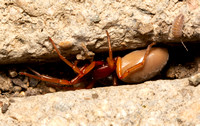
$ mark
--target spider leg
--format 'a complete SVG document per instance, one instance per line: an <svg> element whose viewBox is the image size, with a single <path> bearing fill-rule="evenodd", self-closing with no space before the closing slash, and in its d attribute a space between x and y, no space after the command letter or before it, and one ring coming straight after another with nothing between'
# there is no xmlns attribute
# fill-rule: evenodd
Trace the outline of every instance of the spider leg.
<svg viewBox="0 0 200 126"><path fill-rule="evenodd" d="M78 67L77 68L76 63L75 65L73 64L69 61L63 56L62 56L60 52L56 46L53 40L49 37L48 38L49 40L53 46L60 59L62 60L73 69L76 73L81 74L82 74L82 73Z"/></svg>
<svg viewBox="0 0 200 126"><path fill-rule="evenodd" d="M156 44L154 41L153 43L152 43L149 45L148 46L144 55L144 56L143 60L139 63L133 66L128 69L122 74L121 66L121 62L122 62L120 57L117 58L117 69L116 69L119 79L125 78L129 73L138 69L142 67L146 61L146 59L149 54L152 47L152 46Z"/></svg>
<svg viewBox="0 0 200 126"><path fill-rule="evenodd" d="M30 68L29 68L32 72L36 74L37 75L33 75L25 72L21 72L18 74L23 75L33 78L40 80L49 82L56 83L64 85L73 85L78 83L82 77L91 71L95 66L95 61L94 61L92 62L91 63L91 64L87 66L86 65L84 66L80 69L82 74L78 74L75 78L70 81L62 79L60 79L44 75L39 74L39 73L34 70Z"/></svg>

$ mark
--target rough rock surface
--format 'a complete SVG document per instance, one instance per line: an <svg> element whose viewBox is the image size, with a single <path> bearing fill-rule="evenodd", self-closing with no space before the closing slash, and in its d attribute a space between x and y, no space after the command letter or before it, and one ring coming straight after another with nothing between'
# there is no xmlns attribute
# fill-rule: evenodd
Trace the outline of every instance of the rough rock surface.
<svg viewBox="0 0 200 126"><path fill-rule="evenodd" d="M50 126L54 125L67 125L65 124L74 125L123 125L194 125L200 123L199 117L200 113L200 103L199 99L200 93L200 86L195 87L190 85L189 84L188 78L184 79L174 80L162 80L145 82L145 83L137 85L129 85L112 87L91 89L92 90L80 90L64 92L61 92L43 95L20 98L4 99L0 99L1 103L6 104L4 113L0 113L0 125L21 125L46 125Z"/></svg>
<svg viewBox="0 0 200 126"><path fill-rule="evenodd" d="M56 55L48 39L48 36L52 37L56 44L60 46L62 53L66 56L74 55L88 49L94 52L98 52L107 50L107 40L105 30L109 31L111 37L113 50L135 49L139 47L145 47L150 41L161 42L166 44L183 41L187 43L200 40L200 4L199 0L188 0L184 1L174 0L163 0L158 2L157 0L147 0L143 1L139 0L115 0L117 1L108 0L104 1L100 0L53 0L49 1L33 0L0 0L0 64L34 62L47 60L48 61L56 59ZM29 97L17 98L0 99L0 125L61 125L71 124L72 125L136 125L192 125L199 124L200 108L199 95L200 97L200 88L199 83L200 74L188 78L175 80L165 80L151 81L136 85L131 85L99 88L88 90L80 90L54 93ZM175 18L182 13L185 18L183 29L183 36L180 38L173 38L171 27ZM22 90L20 86L21 82L15 81L19 86L16 86L11 90L11 82L2 75L1 91ZM173 75L169 73L169 77L173 78L180 74L184 77L183 73L178 70L182 67L177 67ZM200 72L192 69L190 73ZM10 70L10 76L16 76ZM67 44L58 43L68 41ZM83 42L87 48L83 48ZM65 49L61 49L63 45Z"/></svg>
<svg viewBox="0 0 200 126"><path fill-rule="evenodd" d="M185 42L200 40L200 15L199 0L189 0L185 1L171 0L163 0L159 1L155 0L147 0L143 1L139 0L115 0L117 1L108 0L104 1L100 0L53 0L49 1L33 0L0 0L0 64L17 63L37 61L41 61L54 58L57 56L52 51L52 47L47 38L49 35L57 43L64 41L69 41L69 45L72 48L63 50L63 53L67 56L77 53L82 49L80 43L84 42L88 49L96 52L105 50L107 47L105 30L108 30L111 36L113 45L113 49L118 50L133 49L146 46L148 42L154 41L159 42L179 42L180 40L172 37L171 27L174 20L180 13L184 14L185 20L183 30L183 38L180 38Z"/></svg>

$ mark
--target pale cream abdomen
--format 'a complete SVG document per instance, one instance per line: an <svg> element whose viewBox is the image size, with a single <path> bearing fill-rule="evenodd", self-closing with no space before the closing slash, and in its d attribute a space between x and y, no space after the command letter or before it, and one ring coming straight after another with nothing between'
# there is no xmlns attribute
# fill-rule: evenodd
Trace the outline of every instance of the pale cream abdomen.
<svg viewBox="0 0 200 126"><path fill-rule="evenodd" d="M130 72L128 76L122 79L122 81L129 83L136 83L145 81L152 78L153 77L161 71L162 69L166 64L168 60L169 54L168 55L168 50L164 48L153 47L150 51L150 52L146 60L146 61L142 67L134 71ZM146 49L143 50L135 51L134 51L126 55L122 58L122 74L129 68L141 62L143 58L146 51Z"/></svg>

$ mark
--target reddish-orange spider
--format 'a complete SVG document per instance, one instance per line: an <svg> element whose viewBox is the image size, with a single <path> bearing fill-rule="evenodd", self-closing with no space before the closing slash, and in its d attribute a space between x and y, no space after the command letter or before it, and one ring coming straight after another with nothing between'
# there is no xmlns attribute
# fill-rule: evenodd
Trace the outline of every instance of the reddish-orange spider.
<svg viewBox="0 0 200 126"><path fill-rule="evenodd" d="M119 57L113 58L110 40L110 37L107 31L106 32L108 41L109 49L109 57L108 57L106 62L104 61L93 61L89 64L87 64L80 68L78 68L76 63L74 64L70 62L62 56L60 52L51 38L49 36L49 39L61 60L62 60L68 65L78 74L75 78L71 80L67 80L59 79L39 74L39 73L33 70L31 70L32 72L36 74L37 75L28 74L30 73L21 72L18 74L23 75L44 81L62 84L63 85L74 85L82 81L83 80L82 78L89 73L93 73L91 75L91 83L87 84L85 88L92 88L94 84L95 81L103 78L107 77L116 71L118 78L125 82L129 83L133 83L140 82L147 80L153 77L159 72L160 72L167 62L168 58L168 53L167 49L156 47L151 47L156 44L154 42L147 47L147 49L140 50L138 51L134 51L124 56L123 58ZM115 82L114 85L118 85Z"/></svg>

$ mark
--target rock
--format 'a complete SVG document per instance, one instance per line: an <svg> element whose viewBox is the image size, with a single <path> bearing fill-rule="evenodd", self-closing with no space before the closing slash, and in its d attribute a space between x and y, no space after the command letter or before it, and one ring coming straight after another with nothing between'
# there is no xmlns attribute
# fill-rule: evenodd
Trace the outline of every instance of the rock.
<svg viewBox="0 0 200 126"><path fill-rule="evenodd" d="M197 72L197 64L193 63L194 64L183 64L185 65L179 64L175 66L171 65L169 69L167 70L166 77L171 78L184 78L189 77L195 73Z"/></svg>
<svg viewBox="0 0 200 126"><path fill-rule="evenodd" d="M98 52L107 50L108 47L106 42L107 40L105 30L108 30L111 36L113 48L116 50L135 49L141 47L145 47L148 41L163 42L167 43L170 42L180 42L180 40L172 37L171 28L174 20L180 13L184 14L185 20L183 30L183 38L180 39L185 42L185 43L199 40L200 28L200 8L195 7L200 4L199 1L179 1L175 0L153 1L134 1L130 0L126 1L116 1L114 2L110 0L104 1L80 1L70 0L59 2L56 0L48 1L33 0L35 1L27 0L13 0L9 1L5 0L0 0L0 19L1 17L0 26L0 64L4 64L45 61L55 60L58 56L52 50L52 46L48 40L48 36L52 37L52 38L58 46L60 42L64 42L68 41L72 47L69 49L62 50L62 54L69 57L80 52L79 48L82 42L84 43L90 51Z"/></svg>
<svg viewBox="0 0 200 126"><path fill-rule="evenodd" d="M200 40L200 17L198 5L200 5L200 1L194 0L180 1L176 0L154 1L118 1L113 1L109 0L105 1L94 1L76 0L58 1L54 0L50 1L28 0L1 0L0 3L0 42L0 64L9 64L24 63L57 61L58 57L48 39L50 36L63 55L71 58L76 55L81 59L101 51L108 51L107 38L105 31L107 29L111 37L112 49L117 50L135 49L137 48L146 47L148 43L153 41L167 44L176 43L182 41L187 44L191 42ZM12 95L13 86L9 78L5 74L1 74L0 79L0 91L3 95L4 99L0 97L0 105L2 112L0 115L0 125L67 125L134 125L195 125L200 123L199 118L200 109L199 95L200 97L199 74L193 76L189 78L173 80L166 80L150 81L137 85L128 85L112 87L97 88L89 90L80 90L54 93L56 89L44 86L46 91L51 93L44 95L37 95L42 93L41 89L28 88L28 77L23 82L15 77L13 83L23 88L20 93L19 87ZM181 12L185 18L182 38L173 38L171 27L175 19ZM188 77L193 73L199 71L200 65L198 61L198 68L190 70L187 74L180 73L180 69L185 70L189 69L182 66L172 69L172 73L168 75L173 78L177 75L183 77ZM6 97L19 96L11 98L16 102L11 102ZM15 74L9 73L14 78ZM27 97L27 95L36 95L34 96ZM82 45L85 45L84 49Z"/></svg>
<svg viewBox="0 0 200 126"><path fill-rule="evenodd" d="M6 113L9 107L9 104L4 103L1 109L3 114Z"/></svg>
<svg viewBox="0 0 200 126"><path fill-rule="evenodd" d="M12 81L14 84L26 89L28 88L27 84L26 84L21 80L19 78L16 78L12 79Z"/></svg>
<svg viewBox="0 0 200 126"><path fill-rule="evenodd" d="M37 85L39 81L39 80L32 78L30 78L29 86L32 87L38 86Z"/></svg>
<svg viewBox="0 0 200 126"><path fill-rule="evenodd" d="M13 92L20 92L22 89L22 87L18 86L14 86L13 88Z"/></svg>
<svg viewBox="0 0 200 126"><path fill-rule="evenodd" d="M13 125L62 125L66 124L71 125L137 125L195 125L200 123L199 117L200 109L199 94L200 96L200 86L190 86L189 83L188 78L184 79L149 81L141 84L135 85L113 86L111 87L97 88L89 90L81 90L62 92L53 93L28 97L16 98L12 98L15 102L11 103L6 113L0 115L0 124ZM0 99L0 101L6 102L6 99Z"/></svg>
<svg viewBox="0 0 200 126"><path fill-rule="evenodd" d="M190 85L197 86L200 84L200 73L198 73L190 77L189 78Z"/></svg>
<svg viewBox="0 0 200 126"><path fill-rule="evenodd" d="M40 94L40 90L37 88L35 88L29 87L25 93L26 96L31 96Z"/></svg>
<svg viewBox="0 0 200 126"><path fill-rule="evenodd" d="M11 91L13 86L11 81L10 78L9 78L4 74L6 73L0 72L0 90L5 91Z"/></svg>
<svg viewBox="0 0 200 126"><path fill-rule="evenodd" d="M18 74L15 69L12 69L8 70L8 73L11 78L13 78L17 76Z"/></svg>
<svg viewBox="0 0 200 126"><path fill-rule="evenodd" d="M49 92L52 93L56 92L56 89L55 89L51 87L49 87Z"/></svg>

